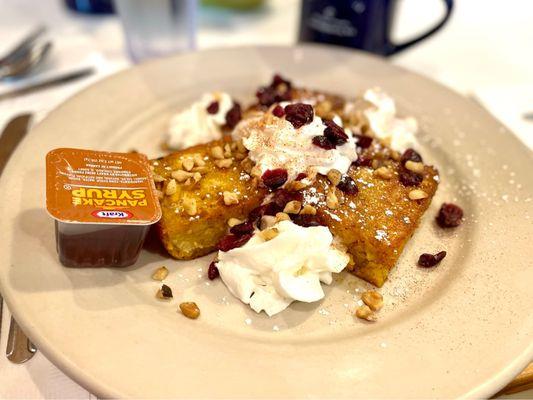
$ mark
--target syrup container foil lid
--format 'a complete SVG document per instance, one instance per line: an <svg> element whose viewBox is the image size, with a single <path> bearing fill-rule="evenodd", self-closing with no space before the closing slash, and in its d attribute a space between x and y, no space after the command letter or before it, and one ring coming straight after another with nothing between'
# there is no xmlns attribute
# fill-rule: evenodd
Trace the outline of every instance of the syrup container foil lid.
<svg viewBox="0 0 533 400"><path fill-rule="evenodd" d="M52 217L62 222L73 223L150 225L161 219L161 211L148 160L145 155L137 153L118 153L66 148L59 148L49 152L46 157L46 207Z"/></svg>

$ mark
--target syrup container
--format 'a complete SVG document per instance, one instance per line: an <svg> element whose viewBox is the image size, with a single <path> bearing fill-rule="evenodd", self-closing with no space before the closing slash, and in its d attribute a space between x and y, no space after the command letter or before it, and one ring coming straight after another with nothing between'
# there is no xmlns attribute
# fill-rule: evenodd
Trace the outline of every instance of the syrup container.
<svg viewBox="0 0 533 400"><path fill-rule="evenodd" d="M60 261L66 267L124 267L135 263L151 225L157 222L162 215L147 157L137 153L117 153L65 148L59 148L48 153L46 159L46 203L48 212L55 220L56 246Z"/></svg>

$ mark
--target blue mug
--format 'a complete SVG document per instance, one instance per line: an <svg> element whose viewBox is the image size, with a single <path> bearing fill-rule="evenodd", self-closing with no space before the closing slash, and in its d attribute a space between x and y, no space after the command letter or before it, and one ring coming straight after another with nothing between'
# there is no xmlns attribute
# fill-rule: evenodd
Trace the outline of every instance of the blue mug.
<svg viewBox="0 0 533 400"><path fill-rule="evenodd" d="M356 48L386 56L392 55L409 47L427 38L443 27L450 17L453 7L453 0L443 0L446 6L446 13L437 25L417 37L402 43L393 43L390 37L392 25L396 8L396 0L302 0L301 17L299 36L301 42L318 42Z"/></svg>

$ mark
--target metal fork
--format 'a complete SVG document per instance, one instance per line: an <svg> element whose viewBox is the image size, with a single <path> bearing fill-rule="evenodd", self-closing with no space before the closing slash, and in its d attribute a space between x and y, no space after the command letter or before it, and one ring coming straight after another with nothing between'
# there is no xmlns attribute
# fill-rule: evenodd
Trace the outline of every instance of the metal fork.
<svg viewBox="0 0 533 400"><path fill-rule="evenodd" d="M4 65L9 63L16 62L20 58L25 57L32 48L36 40L40 38L47 30L45 26L40 25L31 32L9 52L4 56L0 60L0 65Z"/></svg>
<svg viewBox="0 0 533 400"><path fill-rule="evenodd" d="M3 301L3 299L0 293L0 334L1 334L2 320ZM1 337L0 335L0 340L1 338Z"/></svg>
<svg viewBox="0 0 533 400"><path fill-rule="evenodd" d="M6 349L6 355L9 360L14 363L19 364L23 363L31 359L37 350L33 343L29 340L13 317L11 317L7 348Z"/></svg>
<svg viewBox="0 0 533 400"><path fill-rule="evenodd" d="M14 319L11 317L7 348L6 349L6 356L12 363L21 364L31 359L37 350L33 343L28 339ZM2 296L0 294L0 334L1 332L2 322L3 300Z"/></svg>

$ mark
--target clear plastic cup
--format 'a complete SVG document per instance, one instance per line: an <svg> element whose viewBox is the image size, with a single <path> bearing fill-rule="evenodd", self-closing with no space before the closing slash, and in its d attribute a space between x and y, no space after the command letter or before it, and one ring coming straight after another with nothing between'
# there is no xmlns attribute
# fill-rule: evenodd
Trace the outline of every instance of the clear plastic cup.
<svg viewBox="0 0 533 400"><path fill-rule="evenodd" d="M170 55L171 54L194 49L195 47L197 16L197 0L115 0L115 5L121 20L125 36L125 40L130 57L136 63L147 59Z"/></svg>

